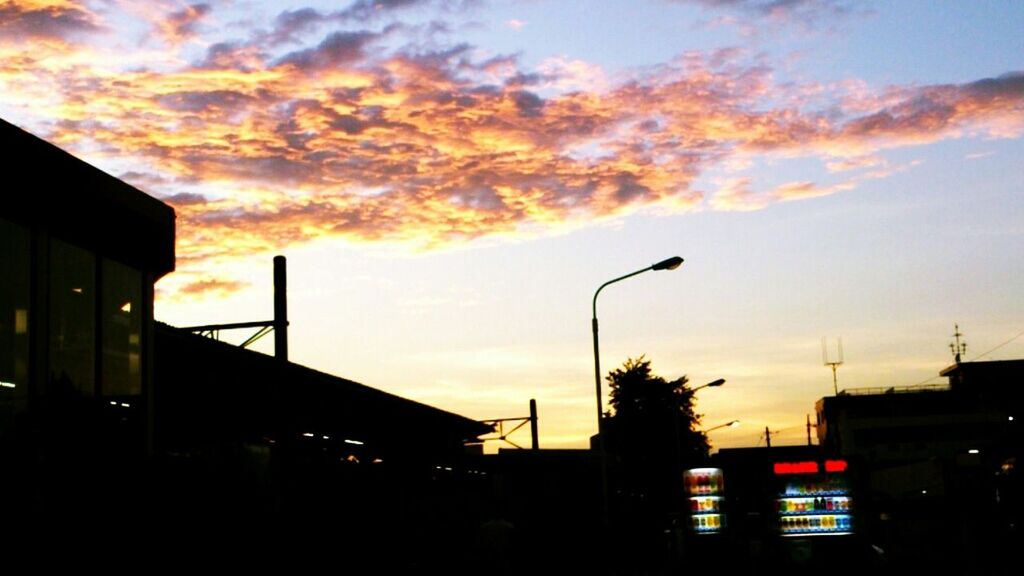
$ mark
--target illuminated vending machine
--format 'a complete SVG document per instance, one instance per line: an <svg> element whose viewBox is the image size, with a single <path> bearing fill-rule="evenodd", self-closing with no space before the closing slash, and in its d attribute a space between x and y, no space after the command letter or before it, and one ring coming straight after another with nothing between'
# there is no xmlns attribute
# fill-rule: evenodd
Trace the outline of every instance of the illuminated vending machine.
<svg viewBox="0 0 1024 576"><path fill-rule="evenodd" d="M722 470L718 468L696 468L684 471L684 479L687 495L687 502L689 506L692 532L699 534L721 534L725 527L724 500L724 476Z"/></svg>
<svg viewBox="0 0 1024 576"><path fill-rule="evenodd" d="M776 502L777 520L780 533L784 537L831 536L853 534L853 504L846 460L824 460L826 461L774 462L774 470L780 489Z"/></svg>

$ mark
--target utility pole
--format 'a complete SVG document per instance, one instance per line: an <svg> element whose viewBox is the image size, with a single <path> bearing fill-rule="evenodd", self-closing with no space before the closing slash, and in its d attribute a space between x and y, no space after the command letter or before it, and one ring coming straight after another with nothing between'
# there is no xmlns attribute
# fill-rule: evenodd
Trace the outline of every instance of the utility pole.
<svg viewBox="0 0 1024 576"><path fill-rule="evenodd" d="M766 446L769 448L771 447L771 432L768 426L766 426L765 429Z"/></svg>

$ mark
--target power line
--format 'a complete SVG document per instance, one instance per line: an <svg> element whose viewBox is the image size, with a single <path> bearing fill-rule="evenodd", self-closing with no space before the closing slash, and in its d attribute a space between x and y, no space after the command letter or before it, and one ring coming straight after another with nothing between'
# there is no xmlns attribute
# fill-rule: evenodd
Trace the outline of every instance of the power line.
<svg viewBox="0 0 1024 576"><path fill-rule="evenodd" d="M1002 343L991 349L983 353L979 354L975 356L971 359L972 361L982 357L1001 348L1006 345L1010 344L1010 343L1024 335L1024 330L1016 335Z"/></svg>

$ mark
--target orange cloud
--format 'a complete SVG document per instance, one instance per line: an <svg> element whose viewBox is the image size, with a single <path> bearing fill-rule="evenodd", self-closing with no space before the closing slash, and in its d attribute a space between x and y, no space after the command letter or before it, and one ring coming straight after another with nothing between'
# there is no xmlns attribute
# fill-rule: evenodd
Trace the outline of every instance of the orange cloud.
<svg viewBox="0 0 1024 576"><path fill-rule="evenodd" d="M479 60L469 45L427 49L412 44L393 50L397 28L333 32L314 44L273 51L281 39L261 30L246 40L213 43L195 64L103 68L100 47L54 39L47 58L0 33L0 99L31 117L45 118L46 137L95 161L119 167L125 178L174 205L178 212L179 260L185 266L337 235L356 241L398 241L429 248L486 236L524 234L642 211L682 212L706 205L718 210L753 210L778 202L832 194L893 171L879 154L887 149L962 136L1017 137L1024 132L1024 75L1011 74L966 84L895 88L875 93L860 84L839 91L828 115L819 112L830 87L777 85L766 65L744 65L741 52L691 53L625 81L612 82L593 64L563 59L545 61L537 70L524 70L514 56ZM803 180L760 191L746 168L759 157L814 158L830 171L823 181ZM297 42L323 14L298 11L278 18L278 29L288 28L287 43ZM730 174L705 201L693 188L697 178L719 168ZM876 170L835 181L838 173L865 168Z"/></svg>
<svg viewBox="0 0 1024 576"><path fill-rule="evenodd" d="M193 281L178 288L178 294L193 296L199 295L219 297L223 297L249 286L245 283L236 281L228 281L213 279L202 279L204 280Z"/></svg>
<svg viewBox="0 0 1024 576"><path fill-rule="evenodd" d="M4 0L0 5L0 36L12 38L65 38L81 34L101 31L103 27L98 17L81 3L70 0Z"/></svg>

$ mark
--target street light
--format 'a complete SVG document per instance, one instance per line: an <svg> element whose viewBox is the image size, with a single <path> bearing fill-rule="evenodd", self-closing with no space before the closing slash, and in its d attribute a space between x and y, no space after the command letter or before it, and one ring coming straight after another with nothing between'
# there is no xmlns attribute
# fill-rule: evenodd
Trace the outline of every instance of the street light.
<svg viewBox="0 0 1024 576"><path fill-rule="evenodd" d="M719 378L711 382L696 387L691 390L691 394L703 388L708 387L718 387L723 385L727 381L723 378Z"/></svg>
<svg viewBox="0 0 1024 576"><path fill-rule="evenodd" d="M706 435L707 433L721 428L738 426L740 424L740 420L732 420L732 421L703 430Z"/></svg>
<svg viewBox="0 0 1024 576"><path fill-rule="evenodd" d="M609 524L608 478L605 429L603 422L603 404L599 350L599 332L596 306L598 295L606 286L651 270L673 270L679 267L684 261L681 257L675 256L645 268L608 281L601 285L594 294L592 305L592 325L595 371L595 386L597 401L598 433L602 489L602 505L603 521L606 528Z"/></svg>

